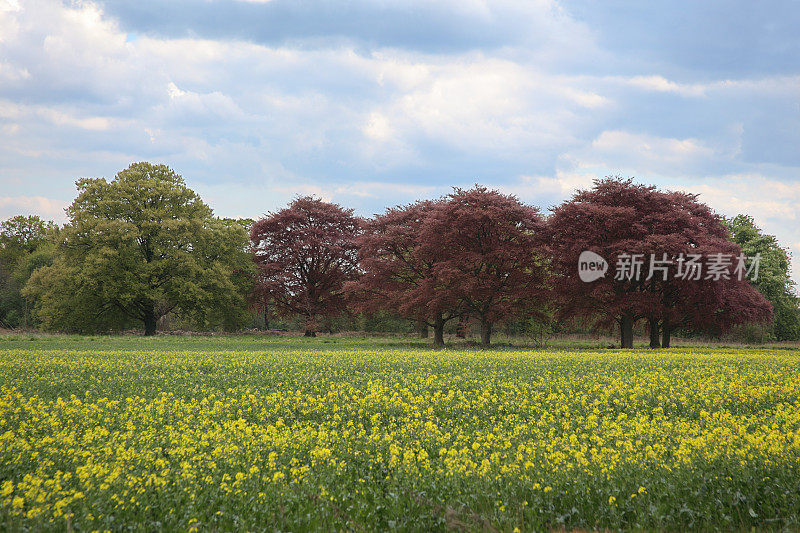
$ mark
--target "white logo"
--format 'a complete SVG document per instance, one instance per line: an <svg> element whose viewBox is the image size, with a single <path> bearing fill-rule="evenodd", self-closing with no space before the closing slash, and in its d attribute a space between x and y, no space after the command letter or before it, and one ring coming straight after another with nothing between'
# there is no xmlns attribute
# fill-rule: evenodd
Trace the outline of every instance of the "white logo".
<svg viewBox="0 0 800 533"><path fill-rule="evenodd" d="M578 272L580 279L584 282L591 282L605 276L608 269L608 263L603 257L591 251L582 251L579 257L578 264Z"/></svg>

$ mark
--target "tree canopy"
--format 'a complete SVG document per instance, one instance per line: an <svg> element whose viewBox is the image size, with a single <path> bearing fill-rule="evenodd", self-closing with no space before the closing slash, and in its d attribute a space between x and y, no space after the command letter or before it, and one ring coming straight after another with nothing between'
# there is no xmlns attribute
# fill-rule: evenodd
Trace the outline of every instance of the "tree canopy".
<svg viewBox="0 0 800 533"><path fill-rule="evenodd" d="M28 327L32 325L30 310L27 300L22 296L21 291L35 268L49 264L52 260L52 254L49 246L49 241L57 230L57 226L53 222L43 220L37 216L16 216L0 223L0 327Z"/></svg>
<svg viewBox="0 0 800 533"><path fill-rule="evenodd" d="M434 329L434 344L440 346L444 344L443 332L446 322L458 316L461 311L458 297L441 277L438 267L443 257L443 251L425 243L422 229L427 223L438 202L430 201L419 201L413 204L392 208L366 222L363 234L358 238L359 257L362 274L356 283L349 283L348 288L360 310L373 311L381 309L390 309L405 317L420 321Z"/></svg>
<svg viewBox="0 0 800 533"><path fill-rule="evenodd" d="M356 236L360 230L360 222L349 209L311 197L302 197L296 199L286 208L256 222L250 233L254 260L257 266L256 289L261 296L274 302L279 313L300 315L305 319L305 335L314 336L318 328L318 319L322 316L328 317L343 311L346 303L343 287L345 282L355 279L358 273Z"/></svg>
<svg viewBox="0 0 800 533"><path fill-rule="evenodd" d="M435 205L426 221L419 229L421 240L428 255L440 254L434 270L445 289L453 294L463 314L477 318L481 324L481 337L483 345L489 345L493 325L531 306L531 302L543 296L547 280L544 240L545 223L537 208L521 203L516 197L478 186L468 190L458 189Z"/></svg>
<svg viewBox="0 0 800 533"><path fill-rule="evenodd" d="M46 328L85 331L93 331L117 328L133 323L142 323L146 335L154 334L160 317L174 310L189 315L209 317L209 312L243 306L244 296L234 282L232 274L237 267L246 267L246 232L242 227L214 218L211 210L184 182L183 178L166 166L135 162L112 179L81 179L77 181L78 196L66 211L70 221L62 230L58 243L58 253L52 266L36 269L25 292L37 301L37 312Z"/></svg>
<svg viewBox="0 0 800 533"><path fill-rule="evenodd" d="M632 347L632 326L638 319L648 319L652 347L659 347L659 333L663 331L663 344L669 346L669 334L675 327L686 326L718 333L745 321L766 321L771 315L771 306L749 283L729 274L710 278L705 275L679 279L680 270L686 267L685 260L691 258L712 258L719 254L730 257L740 257L741 249L729 240L721 218L690 194L658 191L655 187L635 184L631 179L608 178L596 181L592 189L577 192L574 197L556 208L548 221L554 275L554 293L560 304L559 315L563 317L583 316L592 319L599 325L619 324L622 347ZM595 252L611 265L625 265L630 269L623 277L611 273L590 283L581 280L577 271L580 254L584 251ZM653 263L659 267L655 271L648 269Z"/></svg>
<svg viewBox="0 0 800 533"><path fill-rule="evenodd" d="M530 305L531 300L543 294L546 281L543 243L544 221L537 209L523 204L515 197L476 186L470 190L455 189L453 193L436 201L424 201L390 209L368 222L359 240L362 277L349 287L365 310L392 309L407 317L427 324L434 328L434 345L443 345L443 329L446 322L457 317L476 317L481 323L482 344L489 345L493 325Z"/></svg>
<svg viewBox="0 0 800 533"><path fill-rule="evenodd" d="M755 223L752 217L741 214L724 221L730 233L731 238L747 256L759 255L761 259L758 279L751 283L773 304L774 317L770 330L777 340L800 340L800 300L796 293L796 286L791 277L790 266L790 252L779 244L776 237L764 233Z"/></svg>

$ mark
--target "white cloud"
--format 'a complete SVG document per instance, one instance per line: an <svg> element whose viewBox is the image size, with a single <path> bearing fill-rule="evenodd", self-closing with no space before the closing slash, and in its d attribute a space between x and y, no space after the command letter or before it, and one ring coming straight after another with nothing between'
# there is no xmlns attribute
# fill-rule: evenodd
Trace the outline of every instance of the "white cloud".
<svg viewBox="0 0 800 533"><path fill-rule="evenodd" d="M623 131L604 131L592 143L592 148L604 153L611 153L627 151L635 154L639 157L655 160L656 162L671 161L680 161L688 157L705 157L710 156L714 153L710 148L703 146L699 140L690 138L686 139L660 138L649 135L639 134Z"/></svg>
<svg viewBox="0 0 800 533"><path fill-rule="evenodd" d="M30 73L25 67L18 67L6 62L0 62L0 80L4 80L10 82L25 80L30 78Z"/></svg>
<svg viewBox="0 0 800 533"><path fill-rule="evenodd" d="M515 62L471 54L454 61L445 62L435 58L417 59L413 65L405 65L393 74L387 74L386 65L377 59L376 75L379 85L394 81L398 89L391 99L372 112L366 134L383 141L390 135L409 143L420 137L464 150L511 154L526 148L565 147L574 142L574 132L587 109L597 109L611 104L608 98L576 83L568 78L550 75ZM398 66L396 61L389 61L392 67ZM391 130L379 126L392 125ZM380 116L380 124L374 121Z"/></svg>
<svg viewBox="0 0 800 533"><path fill-rule="evenodd" d="M66 219L64 211L68 203L61 200L43 197L44 196L24 196L10 197L0 197L0 220L21 214L30 215L39 215L47 219L59 221L60 222Z"/></svg>
<svg viewBox="0 0 800 533"><path fill-rule="evenodd" d="M643 89L660 92L670 92L679 94L685 96L704 96L707 86L700 84L682 84L671 81L659 75L652 75L650 76L634 76L625 80L629 85Z"/></svg>
<svg viewBox="0 0 800 533"><path fill-rule="evenodd" d="M603 85L607 84L631 87L647 92L672 93L689 98L704 97L717 97L722 94L758 93L763 96L783 95L788 96L795 94L800 83L800 75L780 75L764 76L756 78L726 79L689 83L678 82L657 74L650 75L620 76L610 76L596 77L595 82Z"/></svg>
<svg viewBox="0 0 800 533"><path fill-rule="evenodd" d="M113 126L122 122L108 117L87 115L84 110L76 109L72 106L51 106L17 104L11 101L0 99L0 118L18 121L23 121L29 124L38 120L42 121L47 125L87 130L102 131L108 130Z"/></svg>
<svg viewBox="0 0 800 533"><path fill-rule="evenodd" d="M387 118L382 114L378 112L374 112L369 115L367 123L363 130L365 135L373 139L380 141L389 139L392 135L392 129Z"/></svg>
<svg viewBox="0 0 800 533"><path fill-rule="evenodd" d="M786 235L794 230L800 236L800 183L796 182L788 183L776 180L757 174L736 174L707 178L703 182L677 188L685 191L699 194L702 199L726 215L731 216L742 213L750 214L761 225L773 225L775 220L784 226L780 231Z"/></svg>
<svg viewBox="0 0 800 533"><path fill-rule="evenodd" d="M775 235L781 244L789 247L793 254L792 267L793 278L800 286L800 182L783 182L758 174L735 174L708 178L701 183L693 183L688 186L672 187L692 193L699 193L700 199L725 216L734 216L738 214L747 214L753 217L756 224L767 233Z"/></svg>
<svg viewBox="0 0 800 533"><path fill-rule="evenodd" d="M181 90L174 82L168 82L167 89L170 102L169 107L174 111L191 115L195 117L205 115L212 116L217 119L221 117L230 120L244 119L245 115L231 97L217 91L201 94L197 92Z"/></svg>
<svg viewBox="0 0 800 533"><path fill-rule="evenodd" d="M718 94L722 93L753 93L763 96L785 96L796 97L798 88L800 85L800 75L777 75L775 76L767 76L756 78L732 79L728 79L710 82L702 86L705 92Z"/></svg>
<svg viewBox="0 0 800 533"><path fill-rule="evenodd" d="M377 199L390 198L394 200L411 201L423 198L429 198L439 196L448 192L442 187L417 185L400 183L370 182L357 181L350 183L334 187L330 196L334 198L339 197L350 197L373 198Z"/></svg>
<svg viewBox="0 0 800 533"><path fill-rule="evenodd" d="M571 168L607 168L612 174L627 173L643 177L672 176L701 171L705 174L705 168L722 156L719 150L705 144L702 140L694 138L668 138L620 130L607 130L600 133L594 140L580 148L564 153L561 160Z"/></svg>
<svg viewBox="0 0 800 533"><path fill-rule="evenodd" d="M596 176L590 173L573 172L564 170L557 170L554 176L520 176L515 182L500 184L492 186L510 194L513 194L526 201L538 204L540 199L566 199L580 189L585 189L591 187L592 181Z"/></svg>
<svg viewBox="0 0 800 533"><path fill-rule="evenodd" d="M40 109L36 112L54 125L59 126L69 126L89 130L104 131L111 128L113 121L106 117L76 117L72 115L52 109Z"/></svg>

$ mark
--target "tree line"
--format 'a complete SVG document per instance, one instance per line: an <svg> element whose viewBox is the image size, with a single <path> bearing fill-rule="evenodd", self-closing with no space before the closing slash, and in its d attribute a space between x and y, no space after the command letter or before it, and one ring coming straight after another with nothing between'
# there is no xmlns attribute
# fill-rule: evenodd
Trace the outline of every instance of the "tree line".
<svg viewBox="0 0 800 533"><path fill-rule="evenodd" d="M677 330L719 335L741 325L760 325L773 339L800 339L800 312L789 270L789 254L774 237L763 234L750 217L721 218L692 194L662 190L616 177L602 179L544 214L515 197L479 186L455 190L445 197L394 207L367 219L355 216L353 210L313 197L298 197L287 206L256 221L220 218L167 166L136 162L112 179L80 179L77 197L67 209L68 222L61 227L32 216L15 217L0 224L0 327L39 327L46 330L92 333L142 326L146 335L153 335L165 317L176 317L192 329L233 331L251 324L253 315L297 318L308 337L330 327L335 317L388 315L414 322L423 335L432 327L434 345L443 345L446 325L455 323L459 332L472 323L479 324L481 343L489 345L496 326L514 321L544 324L581 324L595 329L618 330L622 347L632 347L634 324L646 324L652 347L667 346ZM588 283L577 276L580 253L589 251L613 265L624 257L760 256L760 277L753 281L732 275L677 280L681 260L660 266L664 276L616 276L609 272Z"/></svg>

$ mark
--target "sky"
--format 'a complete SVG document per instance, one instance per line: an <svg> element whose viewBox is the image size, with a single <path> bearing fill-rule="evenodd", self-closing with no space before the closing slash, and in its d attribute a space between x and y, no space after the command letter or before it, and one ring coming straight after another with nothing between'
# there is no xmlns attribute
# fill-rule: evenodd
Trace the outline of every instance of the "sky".
<svg viewBox="0 0 800 533"><path fill-rule="evenodd" d="M365 216L422 198L433 198L477 183L511 193L546 212L597 178L615 174L666 189L691 191L723 215L746 213L800 257L800 3L794 0L764 2L571 0L338 0L156 0L119 1L0 0L0 219L30 213L63 223L79 177L112 177L135 161L169 164L221 216L258 218L287 204L294 196L311 194L348 206ZM799 280L800 259L795 259L794 278Z"/></svg>

